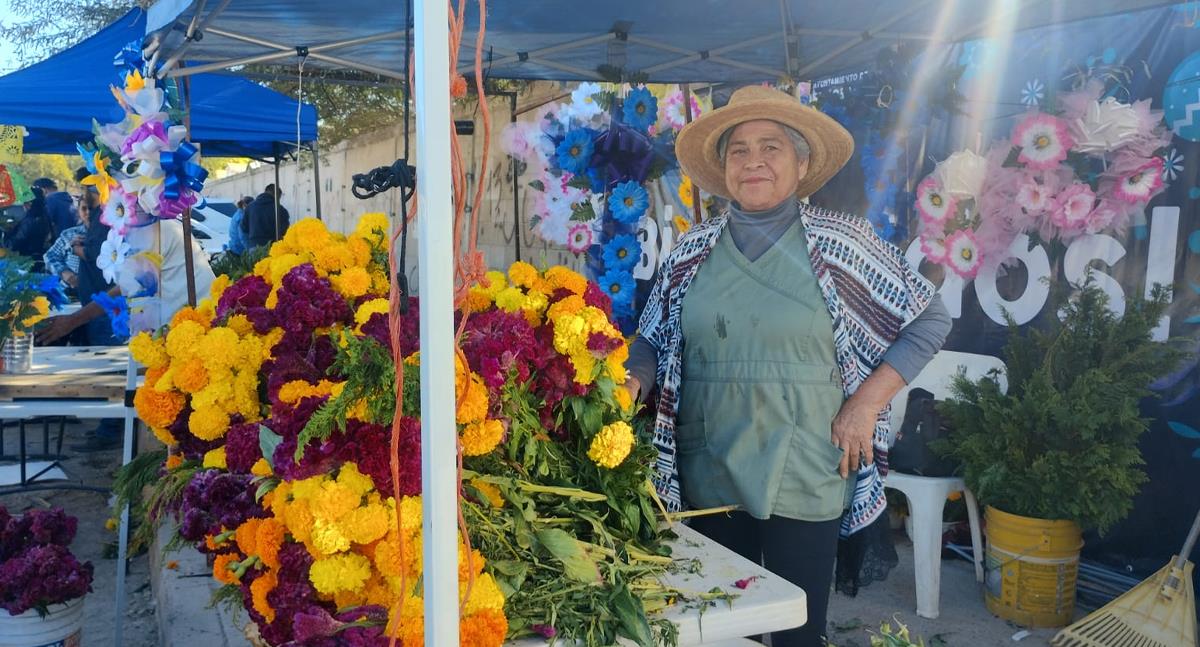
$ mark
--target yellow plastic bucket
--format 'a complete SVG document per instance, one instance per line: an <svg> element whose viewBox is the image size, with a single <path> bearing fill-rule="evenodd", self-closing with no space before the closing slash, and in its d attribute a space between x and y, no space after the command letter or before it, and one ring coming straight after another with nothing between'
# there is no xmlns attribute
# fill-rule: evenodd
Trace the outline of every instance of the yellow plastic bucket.
<svg viewBox="0 0 1200 647"><path fill-rule="evenodd" d="M1017 516L989 507L985 510L987 545L985 568L987 573L985 595L986 607L996 615L1026 627L1061 627L1070 623L1074 612L1079 556L1083 544L1080 527L1074 521L1054 521Z"/></svg>

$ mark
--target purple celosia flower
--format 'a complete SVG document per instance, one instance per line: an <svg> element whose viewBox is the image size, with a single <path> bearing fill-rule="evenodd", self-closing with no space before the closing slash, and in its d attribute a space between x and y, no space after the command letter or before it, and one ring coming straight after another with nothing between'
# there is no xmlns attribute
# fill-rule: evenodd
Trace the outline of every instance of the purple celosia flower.
<svg viewBox="0 0 1200 647"><path fill-rule="evenodd" d="M19 615L31 609L44 613L48 606L67 602L90 593L94 567L88 562L80 563L64 545L34 545L0 563L0 607L14 615Z"/></svg>

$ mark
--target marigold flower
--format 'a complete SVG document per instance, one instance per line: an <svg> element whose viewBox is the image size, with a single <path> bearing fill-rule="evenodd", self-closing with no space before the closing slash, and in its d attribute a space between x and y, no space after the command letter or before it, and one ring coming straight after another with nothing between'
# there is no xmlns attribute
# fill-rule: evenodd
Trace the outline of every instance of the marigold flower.
<svg viewBox="0 0 1200 647"><path fill-rule="evenodd" d="M207 469L217 468L222 470L227 469L227 462L225 448L226 447L222 446L209 451L204 454L202 462L202 466Z"/></svg>
<svg viewBox="0 0 1200 647"><path fill-rule="evenodd" d="M486 417L489 406L487 388L480 377L472 372L469 378L463 381L463 386L465 393L458 393L461 401L457 409L457 423L462 424L469 424L481 421Z"/></svg>
<svg viewBox="0 0 1200 647"><path fill-rule="evenodd" d="M238 333L228 327L214 327L198 342L197 355L203 359L205 367L211 372L218 372L223 369L234 368L242 363L239 351L239 345L240 339Z"/></svg>
<svg viewBox="0 0 1200 647"><path fill-rule="evenodd" d="M272 472L269 462L264 458L259 458L251 468L251 474L258 476L270 476Z"/></svg>
<svg viewBox="0 0 1200 647"><path fill-rule="evenodd" d="M477 582L482 573L487 561L478 549L472 549L468 560L468 554L466 548L466 544L460 539L458 546L458 578L460 583L464 583L471 577L475 577ZM460 589L460 602L463 593Z"/></svg>
<svg viewBox="0 0 1200 647"><path fill-rule="evenodd" d="M347 488L357 496L362 497L374 490L374 484L370 477L361 473L356 464L349 462L342 465L337 476L337 483Z"/></svg>
<svg viewBox="0 0 1200 647"><path fill-rule="evenodd" d="M232 281L231 276L223 274L215 277L215 278L210 287L210 297L213 302L218 302L226 289L231 285Z"/></svg>
<svg viewBox="0 0 1200 647"><path fill-rule="evenodd" d="M150 369L160 368L164 367L169 363L170 359L165 349L165 345L162 340L156 340L148 333L143 331L134 336L129 343L130 352L134 360Z"/></svg>
<svg viewBox="0 0 1200 647"><path fill-rule="evenodd" d="M505 274L498 271L493 270L487 272L483 280L479 285L490 297L494 299L498 293L509 286L508 280Z"/></svg>
<svg viewBox="0 0 1200 647"><path fill-rule="evenodd" d="M374 247L381 247L390 232L391 223L389 217L385 213L374 212L365 214L360 218L352 235L365 240Z"/></svg>
<svg viewBox="0 0 1200 647"><path fill-rule="evenodd" d="M629 413L633 407L633 399L629 390L623 386L617 386L613 391L613 397L622 412Z"/></svg>
<svg viewBox="0 0 1200 647"><path fill-rule="evenodd" d="M501 610L485 610L463 617L460 622L460 647L500 647L503 643L508 630L507 618Z"/></svg>
<svg viewBox="0 0 1200 647"><path fill-rule="evenodd" d="M225 584L238 584L238 578L235 573L230 567L234 565L238 562L238 555L234 553L224 553L216 556L213 567L213 576L216 580Z"/></svg>
<svg viewBox="0 0 1200 647"><path fill-rule="evenodd" d="M174 373L173 383L178 389L189 394L195 393L206 387L209 382L209 375L202 362L197 356L177 363Z"/></svg>
<svg viewBox="0 0 1200 647"><path fill-rule="evenodd" d="M498 487L491 483L478 479L470 480L470 484L482 494L488 501L492 507L499 508L503 507L505 502Z"/></svg>
<svg viewBox="0 0 1200 647"><path fill-rule="evenodd" d="M504 436L505 430L503 424L498 420L493 419L467 425L462 432L463 456L480 456L489 453L496 448Z"/></svg>
<svg viewBox="0 0 1200 647"><path fill-rule="evenodd" d="M235 540L239 550L244 554L249 555L258 555L257 544L257 534L263 519L259 518L250 518L239 525L235 532Z"/></svg>
<svg viewBox="0 0 1200 647"><path fill-rule="evenodd" d="M147 385L138 388L134 397L134 406L140 418L153 428L159 430L170 436L166 431L176 419L186 404L186 397L181 393L172 391L164 392ZM169 445L175 445L174 437Z"/></svg>
<svg viewBox="0 0 1200 647"><path fill-rule="evenodd" d="M346 240L346 246L353 258L354 265L365 268L370 263L372 255L371 243L361 237L353 236Z"/></svg>
<svg viewBox="0 0 1200 647"><path fill-rule="evenodd" d="M488 310L493 304L492 297L484 290L478 287L473 287L468 290L466 297L461 306L462 310L468 313L476 313Z"/></svg>
<svg viewBox="0 0 1200 647"><path fill-rule="evenodd" d="M228 429L229 423L229 417L225 412L214 406L201 406L194 410L188 421L188 427L191 433L202 440L215 440L222 437Z"/></svg>
<svg viewBox="0 0 1200 647"><path fill-rule="evenodd" d="M559 265L549 268L545 273L544 279L551 293L559 289L566 289L578 296L582 297L586 291L588 282L586 278L567 267Z"/></svg>
<svg viewBox="0 0 1200 647"><path fill-rule="evenodd" d="M507 312L518 312L524 307L526 296L524 292L518 287L506 287L498 292L495 297L495 301L496 307Z"/></svg>
<svg viewBox="0 0 1200 647"><path fill-rule="evenodd" d="M470 598L465 601L464 615L470 616L483 611L491 611L502 612L504 603L504 597L493 577L489 574L481 573L476 576L470 594ZM460 576L460 601L465 597L467 582Z"/></svg>
<svg viewBox="0 0 1200 647"><path fill-rule="evenodd" d="M312 584L317 591L327 595L331 595L339 591L354 591L360 589L366 582L370 576L371 570L370 564L364 556L353 553L345 553L316 560L311 567L309 577Z"/></svg>
<svg viewBox="0 0 1200 647"><path fill-rule="evenodd" d="M587 305L581 295L572 294L550 305L547 311L547 318L551 321L556 321L564 316L573 315L577 315Z"/></svg>
<svg viewBox="0 0 1200 647"><path fill-rule="evenodd" d="M172 331L178 328L186 321L190 321L195 323L206 331L211 325L211 318L207 318L201 313L191 306L185 306L179 309L171 320L169 327Z"/></svg>
<svg viewBox="0 0 1200 647"><path fill-rule="evenodd" d="M349 299L353 299L367 294L371 287L371 276L364 267L350 266L345 268L332 279L334 287L338 292Z"/></svg>
<svg viewBox="0 0 1200 647"><path fill-rule="evenodd" d="M168 471L176 469L184 462L181 455L174 453L170 453L165 462L165 467ZM175 439L171 436L171 441L170 445L175 445ZM164 432L162 432L170 436L169 432ZM158 432L155 429L156 437Z"/></svg>
<svg viewBox="0 0 1200 647"><path fill-rule="evenodd" d="M318 516L314 521L311 531L311 542L319 555L331 555L345 551L350 548L350 540L345 534L342 527L337 523Z"/></svg>
<svg viewBox="0 0 1200 647"><path fill-rule="evenodd" d="M250 588L253 608L269 623L275 622L276 612L267 600L267 596L276 588L278 581L276 573L272 570L259 576L251 583Z"/></svg>
<svg viewBox="0 0 1200 647"><path fill-rule="evenodd" d="M166 339L166 349L169 356L173 359L186 359L195 355L200 341L208 329L192 319L186 319L177 324L173 324L169 330Z"/></svg>
<svg viewBox="0 0 1200 647"><path fill-rule="evenodd" d="M611 469L620 465L631 451L634 441L632 427L624 421L617 421L602 428L593 439L588 451L588 457L598 465Z"/></svg>
<svg viewBox="0 0 1200 647"><path fill-rule="evenodd" d="M284 236L284 242L288 249L295 251L315 250L325 246L329 243L332 237L323 221L315 218L306 218L298 221L290 226Z"/></svg>
<svg viewBox="0 0 1200 647"><path fill-rule="evenodd" d="M539 273L535 267L527 262L517 261L510 266L508 274L514 285L525 288L532 288L541 281Z"/></svg>
<svg viewBox="0 0 1200 647"><path fill-rule="evenodd" d="M340 519L360 505L362 495L354 489L342 483L331 481L322 482L319 492L311 498L310 505L314 516L318 519L325 519L332 522Z"/></svg>
<svg viewBox="0 0 1200 647"><path fill-rule="evenodd" d="M372 504L353 510L339 522L343 532L354 544L369 544L386 535L390 526L390 516L386 508L380 504Z"/></svg>

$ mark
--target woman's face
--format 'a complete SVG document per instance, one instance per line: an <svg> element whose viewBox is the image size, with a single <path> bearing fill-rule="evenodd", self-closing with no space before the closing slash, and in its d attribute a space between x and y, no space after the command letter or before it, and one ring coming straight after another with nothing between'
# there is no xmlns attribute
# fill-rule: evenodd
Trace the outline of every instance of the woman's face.
<svg viewBox="0 0 1200 647"><path fill-rule="evenodd" d="M725 181L732 198L746 211L763 211L773 208L793 196L800 180L806 175L809 158L798 158L795 148L783 126L771 120L755 120L743 123L734 128L727 144L724 162Z"/></svg>

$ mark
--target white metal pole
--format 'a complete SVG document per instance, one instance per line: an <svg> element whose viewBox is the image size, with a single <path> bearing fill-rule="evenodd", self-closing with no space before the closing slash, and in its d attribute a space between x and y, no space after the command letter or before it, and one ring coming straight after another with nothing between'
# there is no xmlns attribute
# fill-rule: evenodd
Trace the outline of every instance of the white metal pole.
<svg viewBox="0 0 1200 647"><path fill-rule="evenodd" d="M454 264L450 143L451 123L449 54L447 6L444 0L417 0L414 5L416 128L420 174L417 186L421 214L418 220L418 249L420 298L422 449L424 608L425 646L435 647L459 644L457 542L457 492L453 338L453 268Z"/></svg>
<svg viewBox="0 0 1200 647"><path fill-rule="evenodd" d="M129 529L129 505L124 505L121 510L119 520L116 592L114 622L114 645L123 645L123 622L126 605L126 584ZM122 465L128 465L133 457L134 428L136 415L134 409L130 406L131 394L137 386L137 368L131 356L127 361L126 376L124 423L122 458Z"/></svg>

